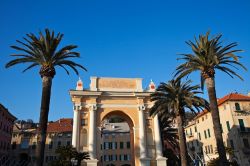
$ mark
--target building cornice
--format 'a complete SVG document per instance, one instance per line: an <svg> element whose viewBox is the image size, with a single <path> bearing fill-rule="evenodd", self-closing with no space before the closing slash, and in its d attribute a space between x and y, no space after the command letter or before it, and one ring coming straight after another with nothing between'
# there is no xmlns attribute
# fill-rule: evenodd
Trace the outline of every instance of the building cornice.
<svg viewBox="0 0 250 166"><path fill-rule="evenodd" d="M125 92L109 91L95 91L85 90L81 91L75 90L70 90L69 92L71 96L71 97L76 96L86 96L90 97L94 96L92 97L101 96L118 97L149 97L152 92Z"/></svg>

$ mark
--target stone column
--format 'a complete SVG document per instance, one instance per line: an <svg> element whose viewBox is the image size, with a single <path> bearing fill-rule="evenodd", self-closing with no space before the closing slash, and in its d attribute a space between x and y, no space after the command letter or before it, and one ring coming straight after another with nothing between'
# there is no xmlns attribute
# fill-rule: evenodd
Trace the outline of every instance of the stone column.
<svg viewBox="0 0 250 166"><path fill-rule="evenodd" d="M160 132L159 122L158 119L158 115L155 115L154 120L154 132L155 138L156 154L156 158L162 157L162 146Z"/></svg>
<svg viewBox="0 0 250 166"><path fill-rule="evenodd" d="M144 113L145 107L144 105L140 105L139 108L139 131L140 147L140 165L143 166L150 166L150 160L147 156L146 144L145 129L145 118Z"/></svg>
<svg viewBox="0 0 250 166"><path fill-rule="evenodd" d="M93 105L89 107L89 114L90 118L88 119L90 120L89 125L89 150L90 158L92 159L96 159L96 105Z"/></svg>
<svg viewBox="0 0 250 166"><path fill-rule="evenodd" d="M147 157L146 150L146 146L145 131L145 122L144 113L145 107L144 105L140 105L139 108L139 130L140 146L140 156L141 158L145 158Z"/></svg>
<svg viewBox="0 0 250 166"><path fill-rule="evenodd" d="M73 127L72 143L72 146L76 148L76 150L79 146L79 125L80 121L79 123L80 115L80 105L74 104L73 110L74 112Z"/></svg>
<svg viewBox="0 0 250 166"><path fill-rule="evenodd" d="M156 154L157 166L166 166L166 162L167 158L163 157L162 154L162 145L160 131L158 116L159 115L155 115L154 120L154 130L155 142Z"/></svg>

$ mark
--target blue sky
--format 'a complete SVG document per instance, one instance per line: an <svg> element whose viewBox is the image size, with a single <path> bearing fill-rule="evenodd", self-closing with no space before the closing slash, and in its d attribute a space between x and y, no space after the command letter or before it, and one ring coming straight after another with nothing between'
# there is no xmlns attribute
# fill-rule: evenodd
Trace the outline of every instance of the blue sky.
<svg viewBox="0 0 250 166"><path fill-rule="evenodd" d="M49 0L38 1L28 0L1 0L0 5L0 48L1 52L0 67L1 84L0 89L0 102L8 108L18 119L33 119L38 122L41 96L41 81L38 68L22 73L26 65L21 65L5 70L4 65L11 59L10 54L16 52L9 47L16 44L15 40L20 39L29 32L36 33L46 27L65 34L62 44L75 44L80 47L76 49L81 53L82 58L77 61L87 68L88 72L81 72L80 76L84 82L85 87L89 87L89 76L126 77L140 77L144 79L144 88L148 85L151 78L157 83L171 79L173 71L180 62L176 62L177 54L191 52L185 41L192 39L199 34L211 30L212 34L222 33L225 44L236 41L240 44L238 48L246 51L238 55L243 56L242 62L246 67L250 67L250 1L246 0L237 1L227 0L216 1L212 0L208 1L193 0L187 1L166 1L104 0L100 1L88 0L83 1ZM69 77L61 68L54 77L49 120L56 120L63 117L72 117L73 113L69 93L69 89L74 89L78 77L72 73ZM244 82L237 79L232 79L224 74L216 73L217 96L221 97L230 92L246 93L250 91L250 81L249 72L238 71L245 78ZM199 83L199 74L195 73L191 77L195 84Z"/></svg>

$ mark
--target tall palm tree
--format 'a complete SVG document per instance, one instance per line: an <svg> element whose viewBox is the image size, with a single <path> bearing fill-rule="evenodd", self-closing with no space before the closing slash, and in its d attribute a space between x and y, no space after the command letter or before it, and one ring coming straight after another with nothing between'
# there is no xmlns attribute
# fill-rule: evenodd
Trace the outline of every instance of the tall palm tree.
<svg viewBox="0 0 250 166"><path fill-rule="evenodd" d="M155 102L153 107L152 107L150 111L150 115L163 114L173 116L176 118L178 126L179 143L181 160L181 164L182 166L186 166L188 165L187 158L187 153L186 140L184 130L184 123L185 110L189 110L193 112L199 111L204 108L209 109L209 105L207 101L204 99L196 95L202 93L197 89L201 88L198 85L194 86L190 85L191 81L187 81L183 83L182 84L180 80L172 80L167 83L161 83L153 94L151 94L151 101Z"/></svg>
<svg viewBox="0 0 250 166"><path fill-rule="evenodd" d="M69 59L72 58L79 58L80 54L72 50L78 47L75 45L69 45L65 46L60 49L58 47L64 35L60 33L54 34L54 30L51 33L49 29L45 29L45 36L41 31L38 36L37 36L32 33L28 34L24 37L24 41L16 40L21 46L10 46L16 50L20 53L10 55L17 58L7 63L5 67L8 68L18 64L27 63L31 64L22 72L24 72L36 66L40 66L40 71L39 73L42 79L42 93L40 114L38 134L37 162L37 166L42 166L44 158L44 152L46 137L47 126L49 109L51 92L52 80L56 73L55 67L57 66L62 68L69 74L67 67L71 68L78 76L78 67L86 71L86 69L81 65L74 62Z"/></svg>
<svg viewBox="0 0 250 166"><path fill-rule="evenodd" d="M235 76L242 80L242 77L236 73L234 69L238 70L240 68L247 69L239 62L240 56L234 54L243 50L234 49L238 44L234 42L227 45L223 47L221 40L222 35L217 35L211 38L209 37L210 33L208 32L204 35L199 35L199 39L195 38L195 42L190 41L186 42L192 49L193 54L182 54L181 60L184 60L185 62L177 67L175 76L178 76L178 79L188 75L193 72L198 71L200 72L202 91L205 84L206 85L208 93L210 103L211 113L213 121L213 125L215 137L220 160L220 166L227 164L225 147L224 147L220 122L216 93L215 84L215 70L219 70L227 74L232 78Z"/></svg>
<svg viewBox="0 0 250 166"><path fill-rule="evenodd" d="M178 148L178 141L177 128L175 128L172 126L173 122L173 117L172 117L167 114L159 113L158 115L160 127L161 137L162 137L162 141L164 140L168 142L173 148Z"/></svg>

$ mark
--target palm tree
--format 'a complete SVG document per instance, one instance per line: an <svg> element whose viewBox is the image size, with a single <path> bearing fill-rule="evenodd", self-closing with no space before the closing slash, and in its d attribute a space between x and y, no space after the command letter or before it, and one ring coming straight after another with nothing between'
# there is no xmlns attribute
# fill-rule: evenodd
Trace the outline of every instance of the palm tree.
<svg viewBox="0 0 250 166"><path fill-rule="evenodd" d="M167 165L178 165L179 160L178 157L178 153L175 152L177 149L179 153L178 135L177 132L178 132L177 128L173 127L173 118L166 114L161 114L159 113L158 115L159 119L160 129L163 147L163 156L167 158L168 158L167 163Z"/></svg>
<svg viewBox="0 0 250 166"><path fill-rule="evenodd" d="M186 42L192 49L193 54L182 54L181 60L184 60L185 62L177 67L175 76L178 76L178 79L182 78L186 76L195 71L199 71L200 73L202 91L204 86L204 81L207 88L209 98L214 130L220 161L220 166L227 164L225 147L224 147L220 122L216 93L215 84L215 70L219 70L227 74L232 78L235 76L242 80L242 77L236 73L233 69L238 70L240 66L240 68L247 69L239 62L240 56L236 56L235 53L239 52L242 50L232 49L238 45L236 42L223 46L221 40L222 35L217 35L211 38L209 36L209 31L204 35L200 35L198 40L195 37L195 42L190 41Z"/></svg>
<svg viewBox="0 0 250 166"><path fill-rule="evenodd" d="M59 49L58 47L63 37L63 34L59 33L55 35L53 30L51 33L48 29L45 29L45 36L41 31L38 36L31 33L26 35L28 37L23 37L24 41L16 40L22 46L10 46L21 53L10 55L17 58L7 63L5 67L8 68L17 64L30 63L30 65L22 72L24 72L36 66L40 66L40 71L39 73L42 79L42 94L40 114L38 134L37 166L42 166L44 158L44 152L46 137L47 126L49 109L51 92L52 80L56 73L55 67L57 66L62 68L69 74L67 67L71 68L78 76L77 66L78 67L86 71L86 69L81 65L74 62L69 59L72 58L79 58L80 56L79 52L71 51L78 47L75 45L68 45Z"/></svg>
<svg viewBox="0 0 250 166"><path fill-rule="evenodd" d="M60 146L56 149L55 153L59 155L57 160L51 162L50 165L52 166L56 165L67 166L72 166L71 159L75 159L77 161L76 165L79 166L81 165L81 161L90 159L89 157L89 153L87 152L77 152L77 150L71 146Z"/></svg>
<svg viewBox="0 0 250 166"><path fill-rule="evenodd" d="M178 148L178 141L177 128L175 128L172 126L173 120L174 119L167 114L159 113L158 115L160 127L161 137L162 137L162 141L164 140L168 142L173 148Z"/></svg>
<svg viewBox="0 0 250 166"><path fill-rule="evenodd" d="M151 94L151 101L155 102L153 107L152 107L150 111L150 115L163 114L167 116L172 116L176 118L178 126L179 145L180 149L181 163L182 166L186 166L188 165L187 160L187 153L186 140L184 130L184 123L185 110L189 110L193 112L199 111L204 108L209 109L209 105L207 101L204 99L198 96L196 96L202 92L196 90L200 88L198 85L194 86L190 85L191 81L187 81L183 83L180 82L180 80L172 80L167 83L161 83L153 94Z"/></svg>

